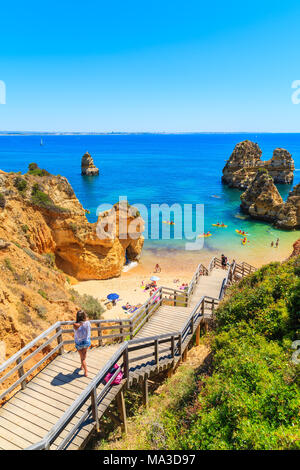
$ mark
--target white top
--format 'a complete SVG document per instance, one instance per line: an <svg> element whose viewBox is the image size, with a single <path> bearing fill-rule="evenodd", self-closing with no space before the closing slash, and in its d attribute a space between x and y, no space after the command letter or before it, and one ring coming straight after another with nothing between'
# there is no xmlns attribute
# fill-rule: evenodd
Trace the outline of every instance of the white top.
<svg viewBox="0 0 300 470"><path fill-rule="evenodd" d="M89 321L84 321L86 322L82 322L79 328L75 330L75 342L77 343L83 341L88 341L90 340L91 330L91 326Z"/></svg>

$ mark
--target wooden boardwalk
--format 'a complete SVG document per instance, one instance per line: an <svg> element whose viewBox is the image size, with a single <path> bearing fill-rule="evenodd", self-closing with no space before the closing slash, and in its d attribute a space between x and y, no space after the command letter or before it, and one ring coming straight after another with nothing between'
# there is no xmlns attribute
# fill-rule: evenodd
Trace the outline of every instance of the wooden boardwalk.
<svg viewBox="0 0 300 470"><path fill-rule="evenodd" d="M89 377L85 378L80 368L79 354L75 351L65 352L59 349L60 353L10 398L0 409L0 449L25 449L43 440L64 417L90 386L95 393L87 396L95 397L96 417L95 419L95 408L91 411L91 402L83 398L79 408L65 422L59 434L48 448L80 449L113 400L117 399L121 415L125 413L122 388L130 386L134 382L145 381L152 374L166 368L173 368L181 359L195 331L199 332L200 325L206 316L211 316L214 308L217 304L227 271L220 270L216 265L209 274L197 276L191 294L185 306L165 305L171 303L169 295L165 301L161 293L158 305L152 300L138 316L137 329L133 339L134 322L126 324L119 321L118 331L121 341L130 333L131 341L90 348L87 357ZM118 364L124 359L122 366L124 373L124 379L120 385L109 385L103 380L107 372L104 368L114 363L114 357L119 357ZM183 293L175 290L172 298L182 299ZM57 330L55 337L60 338L64 330ZM98 342L111 336L97 336ZM96 328L100 332L105 329L102 324ZM65 341L66 345L72 341ZM57 344L61 348L62 342ZM209 296L205 300L203 296ZM103 375L99 374L103 370Z"/></svg>

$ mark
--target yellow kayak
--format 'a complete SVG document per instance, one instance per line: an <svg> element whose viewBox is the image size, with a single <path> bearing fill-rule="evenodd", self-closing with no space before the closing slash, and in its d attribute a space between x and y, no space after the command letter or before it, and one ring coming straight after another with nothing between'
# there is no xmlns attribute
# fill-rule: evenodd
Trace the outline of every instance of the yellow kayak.
<svg viewBox="0 0 300 470"><path fill-rule="evenodd" d="M249 244L249 242L246 237L245 239L241 239L243 245L245 245L248 241Z"/></svg>
<svg viewBox="0 0 300 470"><path fill-rule="evenodd" d="M224 224L223 225L221 224L213 224L211 225L217 227L221 228L225 228L228 226Z"/></svg>
<svg viewBox="0 0 300 470"><path fill-rule="evenodd" d="M197 238L204 237L209 237L213 234L202 234L197 236L199 237Z"/></svg>
<svg viewBox="0 0 300 470"><path fill-rule="evenodd" d="M240 230L235 229L236 233L238 233L240 235L248 235L248 233L246 232L242 233L242 231Z"/></svg>
<svg viewBox="0 0 300 470"><path fill-rule="evenodd" d="M171 225L175 225L175 223L174 222L166 221L162 221L163 223Z"/></svg>

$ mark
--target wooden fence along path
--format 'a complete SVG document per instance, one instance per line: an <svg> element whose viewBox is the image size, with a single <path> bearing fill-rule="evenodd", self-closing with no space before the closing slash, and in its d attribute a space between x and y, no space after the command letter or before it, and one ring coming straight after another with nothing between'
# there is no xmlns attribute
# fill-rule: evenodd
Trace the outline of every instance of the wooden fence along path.
<svg viewBox="0 0 300 470"><path fill-rule="evenodd" d="M123 392L124 387L130 387L133 383L140 382L143 388L144 401L147 405L148 389L148 377L166 369L171 372L181 360L185 360L189 344L195 334L199 345L200 331L213 316L219 302L223 297L228 286L233 282L256 270L246 263L239 264L234 261L226 270L222 270L220 259L213 258L208 269L200 263L186 291L161 286L144 305L138 309L130 319L120 320L92 320L92 346L87 355L89 377L85 378L79 368L80 364L78 353L72 349L74 344L72 322L57 322L0 366L0 385L10 384L0 393L0 398L3 402L6 396L11 396L0 408L0 449L81 449L94 429L99 430L102 416L107 413L126 430L126 413ZM119 416L113 415L109 407L115 398L118 404ZM124 376L121 384L113 386L112 381L122 369ZM119 364L110 380L106 383L104 379L115 364Z"/></svg>

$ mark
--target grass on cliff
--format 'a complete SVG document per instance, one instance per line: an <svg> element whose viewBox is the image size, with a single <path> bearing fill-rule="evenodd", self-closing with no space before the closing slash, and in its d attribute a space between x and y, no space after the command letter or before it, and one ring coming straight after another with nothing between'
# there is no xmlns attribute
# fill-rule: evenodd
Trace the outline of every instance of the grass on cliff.
<svg viewBox="0 0 300 470"><path fill-rule="evenodd" d="M32 189L31 198L31 202L36 206L57 212L68 212L67 209L61 207L54 204L54 203L50 197L40 189L39 185L37 183L33 185Z"/></svg>
<svg viewBox="0 0 300 470"><path fill-rule="evenodd" d="M44 176L50 176L50 174L47 170L43 169L40 169L36 163L30 163L28 167L28 174L30 175L43 177Z"/></svg>
<svg viewBox="0 0 300 470"><path fill-rule="evenodd" d="M70 289L71 299L71 301L78 305L81 309L85 311L87 315L90 319L100 319L102 315L102 314L105 310L101 303L94 297L90 295L84 294L83 295L78 293L75 289Z"/></svg>
<svg viewBox="0 0 300 470"><path fill-rule="evenodd" d="M231 288L228 294L217 310L217 328L211 337L212 361L209 373L186 377L178 375L178 382L168 382L177 402L170 406L164 394L155 398L158 402L155 407L160 409L159 417L155 412L153 407L135 418L136 434L135 443L140 449L193 450L267 450L300 449L300 428L299 423L300 393L299 366L292 361L291 343L299 338L300 277L300 258L283 263L272 263L263 267ZM126 438L120 441L120 448L134 448ZM181 389L187 384L186 393L182 394ZM144 420L146 412L149 418ZM155 424L151 416L155 416Z"/></svg>

